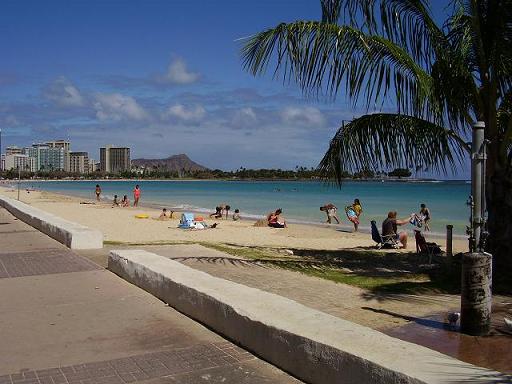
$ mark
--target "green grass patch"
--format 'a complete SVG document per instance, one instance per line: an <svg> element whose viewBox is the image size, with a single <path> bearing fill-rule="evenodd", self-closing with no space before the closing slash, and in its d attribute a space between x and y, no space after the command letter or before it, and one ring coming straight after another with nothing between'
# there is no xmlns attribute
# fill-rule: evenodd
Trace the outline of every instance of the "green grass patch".
<svg viewBox="0 0 512 384"><path fill-rule="evenodd" d="M375 294L415 294L438 293L460 293L460 269L456 266L437 264L433 269L421 269L424 260L414 253L395 253L366 250L335 250L331 251L317 250L293 249L294 255L290 255L279 249L254 247L245 247L223 244L201 243L201 245L241 258L255 261L276 267L335 282L354 286L368 290Z"/></svg>

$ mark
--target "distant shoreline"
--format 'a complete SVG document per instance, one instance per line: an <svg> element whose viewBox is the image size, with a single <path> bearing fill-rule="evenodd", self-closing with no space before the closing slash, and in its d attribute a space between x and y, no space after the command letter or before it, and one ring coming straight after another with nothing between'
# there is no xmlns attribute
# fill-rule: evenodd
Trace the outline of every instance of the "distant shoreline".
<svg viewBox="0 0 512 384"><path fill-rule="evenodd" d="M177 179L173 178L160 178L156 179L146 178L132 178L98 179L59 179L21 179L21 183L38 182L98 182L96 183L123 181L127 182L131 181L136 182L151 182L156 181L160 182L165 181L187 182L191 181L204 182L216 182L214 181L224 182L228 181L233 182L254 181L261 182L318 182L328 184L337 184L333 181L320 179L304 179L298 178L294 179L286 178L216 178L209 179L191 178L181 178ZM390 178L382 179L378 178L370 179L354 179L348 178L341 181L343 182L380 182L384 183L388 182L397 183L452 183L461 182L467 183L471 180L460 179L454 180L422 179L408 179ZM18 179L2 179L0 183L17 183Z"/></svg>
<svg viewBox="0 0 512 384"><path fill-rule="evenodd" d="M166 209L177 213L190 212L196 214L204 215L208 216L209 213L213 213L213 211L189 207L191 208L174 207L167 204L149 200L144 200L138 205L142 208L160 210L165 207ZM327 224L323 222L295 219L286 219L291 224L319 227L320 228L333 228L339 232L351 233L352 224L341 225L331 224ZM91 191L91 197L86 197L78 193L55 191L48 191L41 189L36 189L36 191L43 191L52 194L64 197L68 197L76 199L94 200L94 191ZM259 215L242 215L242 221L247 222L254 222L259 219L264 218L265 214ZM438 240L446 238L446 233L440 232L429 232L429 236ZM359 227L359 233L367 234L371 233L370 227L363 225ZM467 238L467 235L453 234L453 238L461 240ZM59 181L75 181L96 182L95 180L57 180ZM122 179L110 180L104 181L133 181L133 179ZM221 180L185 180L181 179L181 181L223 181ZM101 202L108 205L110 200L102 197ZM146 181L171 181L167 179L161 180L143 180ZM0 188L7 189L7 186L0 183ZM44 180L50 182L54 182L55 180ZM20 190L26 190L25 186ZM251 180L254 181L263 181L261 180Z"/></svg>

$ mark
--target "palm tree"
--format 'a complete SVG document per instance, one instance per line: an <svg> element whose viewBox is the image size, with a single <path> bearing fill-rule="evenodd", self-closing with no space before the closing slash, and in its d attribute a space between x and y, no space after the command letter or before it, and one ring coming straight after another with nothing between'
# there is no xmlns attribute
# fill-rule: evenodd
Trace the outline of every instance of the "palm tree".
<svg viewBox="0 0 512 384"><path fill-rule="evenodd" d="M319 167L325 177L335 178L340 184L342 172L366 169L381 170L415 167L437 171L456 170L468 155L471 127L477 121L484 121L488 152L486 176L489 239L487 245L498 267L495 271L503 276L512 271L512 118L512 0L453 0L448 10L450 14L442 25L436 23L427 0L321 0L322 20L284 23L245 39L242 49L243 66L254 75L262 74L270 66L274 68L274 76L298 84L307 96L325 95L333 97L342 92L356 105L363 106L367 113L342 126L335 135ZM396 103L396 113L368 113L372 109L381 109L389 101Z"/></svg>

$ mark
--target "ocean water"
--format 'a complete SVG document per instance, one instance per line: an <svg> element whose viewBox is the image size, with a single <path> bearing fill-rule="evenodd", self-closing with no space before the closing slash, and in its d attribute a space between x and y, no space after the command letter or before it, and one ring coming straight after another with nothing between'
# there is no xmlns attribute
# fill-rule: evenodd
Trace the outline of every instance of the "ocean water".
<svg viewBox="0 0 512 384"><path fill-rule="evenodd" d="M344 212L344 207L352 202L354 198L359 198L362 204L361 228L368 228L371 220L376 220L379 226L389 210L396 210L399 217L405 217L419 210L420 203L424 203L430 208L432 215L431 232L444 233L447 224L454 224L454 235L464 235L469 218L469 211L466 201L470 193L470 185L463 181L413 182L365 182L347 181L340 188L320 182L308 181L165 181L130 181L61 181L23 182L21 187L39 189L94 199L95 184L100 184L103 192L103 198L110 201L116 193L121 198L126 194L132 202L134 185L139 184L142 190L141 203L170 208L200 212L213 212L215 207L222 203L229 204L233 210L239 208L243 217L256 219L277 208L282 208L285 218L292 222L321 223L326 220L325 213L320 211L319 207L330 201L338 207L338 216L346 227L350 225Z"/></svg>

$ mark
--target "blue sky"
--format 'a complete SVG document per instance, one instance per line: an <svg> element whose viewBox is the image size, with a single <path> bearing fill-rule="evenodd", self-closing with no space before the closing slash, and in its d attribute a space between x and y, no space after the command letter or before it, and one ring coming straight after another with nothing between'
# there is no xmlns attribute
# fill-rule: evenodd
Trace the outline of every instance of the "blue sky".
<svg viewBox="0 0 512 384"><path fill-rule="evenodd" d="M193 159L211 168L235 169L241 166L253 168L259 167L292 168L296 165L316 166L342 119L349 119L361 113L350 106L342 96L330 103L303 99L299 90L267 76L255 78L242 70L237 40L283 21L320 18L320 6L317 0L200 1L147 0L143 1L38 1L4 0L0 8L0 124L3 132L3 145L25 145L48 139L71 138L73 150L86 150L97 160L99 147L109 143L131 146L133 157L161 157L185 152ZM445 5L440 1L433 7L439 13Z"/></svg>

